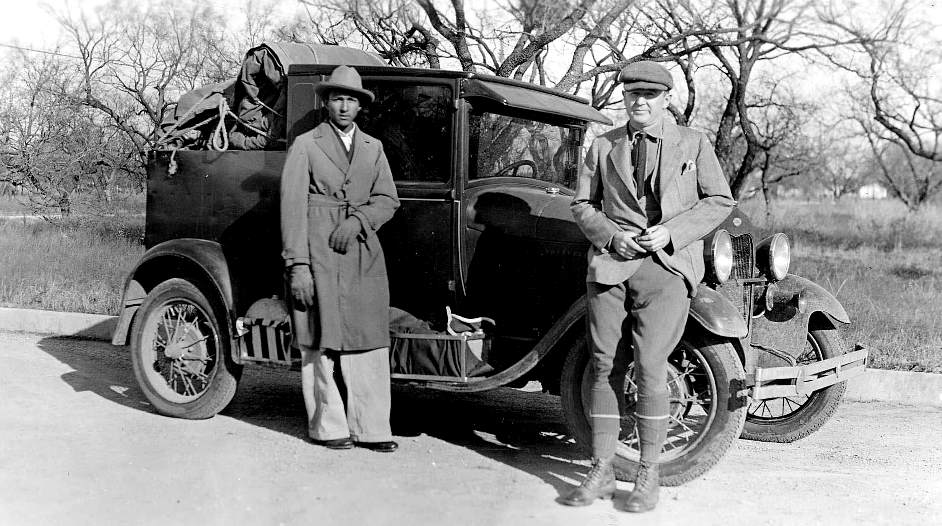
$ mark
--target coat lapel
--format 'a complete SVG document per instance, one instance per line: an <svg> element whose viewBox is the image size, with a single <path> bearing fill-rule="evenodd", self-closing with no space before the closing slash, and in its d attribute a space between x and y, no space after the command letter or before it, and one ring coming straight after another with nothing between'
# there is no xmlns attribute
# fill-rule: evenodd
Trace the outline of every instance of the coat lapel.
<svg viewBox="0 0 942 526"><path fill-rule="evenodd" d="M662 201L666 195L671 181L680 174L680 166L684 159L684 152L681 147L681 135L676 125L669 122L664 122L663 127L663 142L661 150L658 175L658 188L660 197Z"/></svg>
<svg viewBox="0 0 942 526"><path fill-rule="evenodd" d="M373 140L358 128L354 136L353 145L353 156L348 170L346 174L346 179L348 179L353 175L359 173L372 173L368 165L370 157L369 152L373 145Z"/></svg>
<svg viewBox="0 0 942 526"><path fill-rule="evenodd" d="M627 132L624 132L614 139L612 148L609 154L609 157L619 177L628 189L632 200L637 201L636 196L636 186L633 174L633 166L631 162L631 143L627 136Z"/></svg>
<svg viewBox="0 0 942 526"><path fill-rule="evenodd" d="M327 122L323 122L314 129L314 141L325 154L345 175L351 166L340 140ZM355 136L360 136L358 132Z"/></svg>

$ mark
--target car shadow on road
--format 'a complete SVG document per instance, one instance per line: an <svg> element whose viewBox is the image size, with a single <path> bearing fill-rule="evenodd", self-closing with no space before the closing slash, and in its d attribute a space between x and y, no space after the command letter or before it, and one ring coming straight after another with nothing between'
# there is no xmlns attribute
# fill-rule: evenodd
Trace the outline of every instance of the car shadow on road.
<svg viewBox="0 0 942 526"><path fill-rule="evenodd" d="M38 344L39 348L60 362L73 369L61 375L61 379L77 393L92 392L108 400L133 409L149 412L155 412L153 406L147 402L143 394L137 386L127 352L120 348L106 343L71 337L52 336L41 339Z"/></svg>
<svg viewBox="0 0 942 526"><path fill-rule="evenodd" d="M459 394L395 385L393 389L391 424L394 438L411 437L424 434L454 445L469 449L485 457L536 476L556 489L560 495L566 494L587 472L586 462L576 462L587 457L572 441L566 431L557 397L537 392L525 392L505 388L483 393ZM232 418L306 440L303 403L300 394L300 380L296 371L288 373L280 368L246 368L237 396L222 414Z"/></svg>
<svg viewBox="0 0 942 526"><path fill-rule="evenodd" d="M586 471L585 455L567 435L557 397L537 392L526 392L505 388L483 393L457 394L405 386L393 386L392 422L394 437L409 437L424 434L454 445L469 449L485 457L538 477L563 495L582 479ZM110 344L65 337L46 337L39 341L39 348L73 370L61 375L62 380L78 392L92 392L107 400L135 410L156 414L156 410L146 399L137 384L127 350ZM262 366L246 368L236 396L220 415L307 441L298 371Z"/></svg>
<svg viewBox="0 0 942 526"><path fill-rule="evenodd" d="M394 388L392 423L394 435L407 436L423 433L449 443L470 449L485 457L534 475L553 487L560 496L567 494L584 476L588 469L585 462L576 463L587 457L568 435L563 419L558 397L538 392L527 392L506 388L480 393L460 394L398 386Z"/></svg>

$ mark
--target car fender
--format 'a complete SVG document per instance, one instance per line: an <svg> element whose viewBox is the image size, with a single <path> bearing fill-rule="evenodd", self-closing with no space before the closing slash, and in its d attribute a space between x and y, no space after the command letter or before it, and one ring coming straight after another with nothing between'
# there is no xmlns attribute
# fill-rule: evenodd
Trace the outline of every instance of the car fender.
<svg viewBox="0 0 942 526"><path fill-rule="evenodd" d="M757 299L756 304L761 313L753 316L751 339L752 346L761 349L768 349L773 355L777 352L783 352L793 357L799 356L804 348L811 318L817 314L823 315L832 326L850 323L850 319L845 309L836 298L821 286L805 278L789 273L785 278L768 286L763 296ZM768 366L772 363L764 363L760 356L759 366ZM774 365L782 365L780 360Z"/></svg>
<svg viewBox="0 0 942 526"><path fill-rule="evenodd" d="M695 321L706 330L720 336L735 338L744 338L748 333L748 328L741 312L732 304L728 298L721 293L701 283L697 291L697 295L691 299L689 317Z"/></svg>
<svg viewBox="0 0 942 526"><path fill-rule="evenodd" d="M210 300L224 307L227 316L219 321L228 329L232 327L234 296L227 262L220 244L212 241L192 238L178 238L161 243L147 250L125 280L121 312L112 340L112 345L127 345L131 327L135 314L149 291L159 283L172 278L182 278L192 280Z"/></svg>

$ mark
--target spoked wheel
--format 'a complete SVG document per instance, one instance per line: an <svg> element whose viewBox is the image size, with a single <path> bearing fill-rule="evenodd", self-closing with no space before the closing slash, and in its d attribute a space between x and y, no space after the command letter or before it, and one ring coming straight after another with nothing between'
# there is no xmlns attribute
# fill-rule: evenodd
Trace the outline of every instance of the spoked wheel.
<svg viewBox="0 0 942 526"><path fill-rule="evenodd" d="M786 443L794 441L809 435L821 427L835 412L846 389L846 382L841 382L807 395L777 398L751 402L749 406L742 437L751 440ZM805 346L800 355L796 357L796 365L804 365L839 356L843 347L841 338L836 330L813 330L808 333Z"/></svg>
<svg viewBox="0 0 942 526"><path fill-rule="evenodd" d="M708 343L685 337L669 358L667 381L670 399L670 421L667 440L660 455L661 485L678 485L693 479L707 471L723 456L740 433L745 417L745 405L739 403L736 397L744 381L745 373L731 344L724 341ZM589 453L591 446L591 429L588 416L590 407L591 373L585 339L580 339L567 357L561 377L562 404L567 423L578 444ZM626 381L624 409L621 416L621 431L615 459L616 475L622 480L633 480L639 466L640 450L637 425L634 414L638 390L633 380L633 366L629 366Z"/></svg>
<svg viewBox="0 0 942 526"><path fill-rule="evenodd" d="M137 380L146 397L161 414L190 419L210 418L224 408L234 396L241 368L230 361L228 339L223 335L211 305L203 294L190 282L180 279L171 279L160 284L149 293L139 310L132 334L132 362Z"/></svg>
<svg viewBox="0 0 942 526"><path fill-rule="evenodd" d="M662 461L675 457L686 447L692 446L694 440L702 438L702 434L715 414L711 394L717 388L703 365L704 361L697 350L679 346L669 359L668 365L667 382L670 402L668 436L660 457ZM635 382L635 368L633 362L629 367L626 380L625 409L621 415L620 456L634 460L640 460L640 439L635 415L637 399L637 386ZM589 401L590 379L587 375L583 384L583 399ZM689 357L688 353L698 353L696 357ZM590 368L586 367L585 375L590 374Z"/></svg>

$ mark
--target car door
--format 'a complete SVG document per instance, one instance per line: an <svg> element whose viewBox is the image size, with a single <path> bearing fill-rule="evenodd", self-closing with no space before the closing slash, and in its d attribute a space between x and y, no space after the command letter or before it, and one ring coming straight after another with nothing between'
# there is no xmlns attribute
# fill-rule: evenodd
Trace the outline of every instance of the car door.
<svg viewBox="0 0 942 526"><path fill-rule="evenodd" d="M465 305L470 314L491 317L497 322L498 344L505 352L498 353L495 358L506 357L509 363L532 345L584 291L586 241L572 220L569 209L582 129L563 124L543 122L536 115L498 114L480 105L469 108L468 180L462 194L460 264Z"/></svg>
<svg viewBox="0 0 942 526"><path fill-rule="evenodd" d="M363 130L381 140L393 174L401 204L392 219L380 229L379 234L386 258L392 306L403 310L440 328L444 321L445 306L455 307L455 233L457 202L454 186L455 139L454 81L446 79L364 76L364 88L374 92L377 100L362 109L358 121Z"/></svg>

